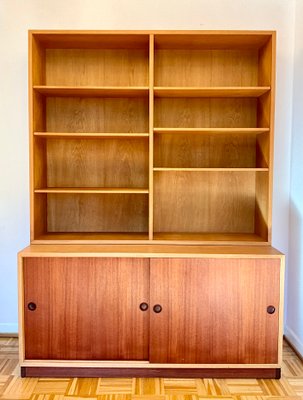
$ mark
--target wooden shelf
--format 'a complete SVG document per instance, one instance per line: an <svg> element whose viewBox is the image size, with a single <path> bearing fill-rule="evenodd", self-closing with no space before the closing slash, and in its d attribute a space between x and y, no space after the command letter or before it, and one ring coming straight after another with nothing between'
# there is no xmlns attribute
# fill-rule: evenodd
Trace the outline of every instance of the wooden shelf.
<svg viewBox="0 0 303 400"><path fill-rule="evenodd" d="M154 93L155 97L170 97L174 98L179 97L195 97L199 98L208 97L223 97L221 98L230 97L250 97L257 98L270 91L270 86L265 86L263 87L154 87Z"/></svg>
<svg viewBox="0 0 303 400"><path fill-rule="evenodd" d="M266 172L270 169L266 168L183 168L163 167L154 167L153 169L154 171L163 172L216 172L220 171L225 172Z"/></svg>
<svg viewBox="0 0 303 400"><path fill-rule="evenodd" d="M36 193L43 193L70 194L74 193L81 194L148 194L149 190L145 188L82 188L71 188L42 188L33 190Z"/></svg>
<svg viewBox="0 0 303 400"><path fill-rule="evenodd" d="M53 242L55 243L58 241L68 243L84 243L88 241L91 243L97 242L112 242L123 241L123 243L127 243L128 240L131 243L138 241L148 240L148 233L132 232L91 232L49 232L38 236L37 237L34 242L37 243Z"/></svg>
<svg viewBox="0 0 303 400"><path fill-rule="evenodd" d="M173 133L180 134L189 134L193 133L202 134L230 134L237 133L250 134L248 133L255 134L265 133L269 132L269 128L166 128L156 127L154 129L154 133L163 134L169 133L169 134Z"/></svg>
<svg viewBox="0 0 303 400"><path fill-rule="evenodd" d="M128 139L135 138L147 138L149 137L149 133L96 133L90 132L86 133L82 132L80 133L64 132L34 132L34 136L46 138L77 138L81 139L98 138L119 138L123 139L124 138Z"/></svg>
<svg viewBox="0 0 303 400"><path fill-rule="evenodd" d="M154 233L154 241L162 241L173 242L177 241L179 242L183 241L190 242L203 242L212 243L223 242L240 243L245 242L246 244L256 242L264 242L264 238L254 233L175 233Z"/></svg>
<svg viewBox="0 0 303 400"><path fill-rule="evenodd" d="M149 93L149 88L144 86L132 87L128 87L110 86L106 87L92 86L46 86L42 85L40 86L33 86L33 89L37 92L43 95L49 96L64 97L72 96L87 97L147 97Z"/></svg>

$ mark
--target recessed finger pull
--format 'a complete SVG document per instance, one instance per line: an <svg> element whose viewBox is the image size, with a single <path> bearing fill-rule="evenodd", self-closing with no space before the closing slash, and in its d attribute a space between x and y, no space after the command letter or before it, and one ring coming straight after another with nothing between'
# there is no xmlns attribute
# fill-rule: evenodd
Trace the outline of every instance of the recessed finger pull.
<svg viewBox="0 0 303 400"><path fill-rule="evenodd" d="M142 303L141 303L139 307L141 311L147 311L148 309L148 304L144 302Z"/></svg>
<svg viewBox="0 0 303 400"><path fill-rule="evenodd" d="M162 310L162 306L158 304L156 304L155 306L154 304L153 311L156 313L160 313Z"/></svg>
<svg viewBox="0 0 303 400"><path fill-rule="evenodd" d="M35 303L33 302L29 302L27 306L30 311L35 311L37 307Z"/></svg>
<svg viewBox="0 0 303 400"><path fill-rule="evenodd" d="M270 304L267 308L267 313L270 314L274 314L275 312L275 307L271 305Z"/></svg>

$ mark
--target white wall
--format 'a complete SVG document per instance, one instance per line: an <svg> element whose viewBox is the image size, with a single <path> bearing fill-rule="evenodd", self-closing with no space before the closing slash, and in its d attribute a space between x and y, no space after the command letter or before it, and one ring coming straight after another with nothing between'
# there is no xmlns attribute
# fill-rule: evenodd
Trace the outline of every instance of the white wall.
<svg viewBox="0 0 303 400"><path fill-rule="evenodd" d="M292 142L291 161L291 177L290 200L289 257L287 283L288 281L288 299L287 316L285 330L286 336L303 356L303 1L297 0L296 13L296 19L294 63L294 77L293 110Z"/></svg>
<svg viewBox="0 0 303 400"><path fill-rule="evenodd" d="M1 144L0 149L0 277L0 332L13 332L17 330L17 295L16 272L16 252L29 243L28 135L27 96L27 29L212 29L277 30L277 82L276 125L273 210L273 245L287 253L288 249L290 162L293 62L294 18L295 0L101 0L0 0L0 43L1 47L0 74L0 108L1 112L0 125Z"/></svg>

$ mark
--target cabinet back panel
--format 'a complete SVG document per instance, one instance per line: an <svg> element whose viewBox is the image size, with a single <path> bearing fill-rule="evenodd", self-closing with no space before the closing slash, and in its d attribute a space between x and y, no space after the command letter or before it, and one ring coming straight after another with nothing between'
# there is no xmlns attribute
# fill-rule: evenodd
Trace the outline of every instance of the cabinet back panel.
<svg viewBox="0 0 303 400"><path fill-rule="evenodd" d="M148 142L143 139L125 139L121 140L117 139L82 140L74 139L49 139L47 142L47 187L133 187L148 188Z"/></svg>
<svg viewBox="0 0 303 400"><path fill-rule="evenodd" d="M155 127L160 127L199 128L217 128L221 127L230 128L251 128L256 127L257 103L257 99L247 98L224 98L226 99L210 98L197 99L189 98L159 98L155 100Z"/></svg>
<svg viewBox="0 0 303 400"><path fill-rule="evenodd" d="M177 34L167 32L164 34L158 34L155 31L155 49L189 49L193 50L234 49L240 49L244 51L248 49L259 49L268 42L269 42L272 36L272 32L263 33L259 32L257 34L253 33L236 31L224 32L217 31L209 32L204 31L198 32L179 31Z"/></svg>
<svg viewBox="0 0 303 400"><path fill-rule="evenodd" d="M258 50L245 50L241 51L235 50L175 50L156 50L155 55L155 86L204 86L208 87L213 86L257 86L258 82Z"/></svg>
<svg viewBox="0 0 303 400"><path fill-rule="evenodd" d="M154 232L185 232L241 233L254 233L255 207L255 172L177 172L156 172L154 180Z"/></svg>
<svg viewBox="0 0 303 400"><path fill-rule="evenodd" d="M148 232L148 196L140 194L47 194L47 228L48 232Z"/></svg>
<svg viewBox="0 0 303 400"><path fill-rule="evenodd" d="M141 133L148 132L149 123L148 104L148 99L140 98L75 98L48 97L46 103L46 129L50 132L105 132L132 133L137 132Z"/></svg>
<svg viewBox="0 0 303 400"><path fill-rule="evenodd" d="M111 50L99 49L47 49L45 65L46 71L46 85L95 86L144 86L148 85L148 50L138 49L115 49Z"/></svg>
<svg viewBox="0 0 303 400"><path fill-rule="evenodd" d="M256 167L256 136L249 134L208 134L187 134L172 133L170 134L154 134L154 167L170 167L205 168L226 167L235 168Z"/></svg>

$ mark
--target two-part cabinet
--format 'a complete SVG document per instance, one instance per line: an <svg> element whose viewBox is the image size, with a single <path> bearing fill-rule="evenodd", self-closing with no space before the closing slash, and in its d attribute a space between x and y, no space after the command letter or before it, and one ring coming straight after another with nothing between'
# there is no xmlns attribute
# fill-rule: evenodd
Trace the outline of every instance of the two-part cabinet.
<svg viewBox="0 0 303 400"><path fill-rule="evenodd" d="M284 256L271 247L275 72L275 31L29 31L30 198L31 210L31 245L19 254L20 363L23 376L156 376L179 377L279 377L281 365L282 337Z"/></svg>

